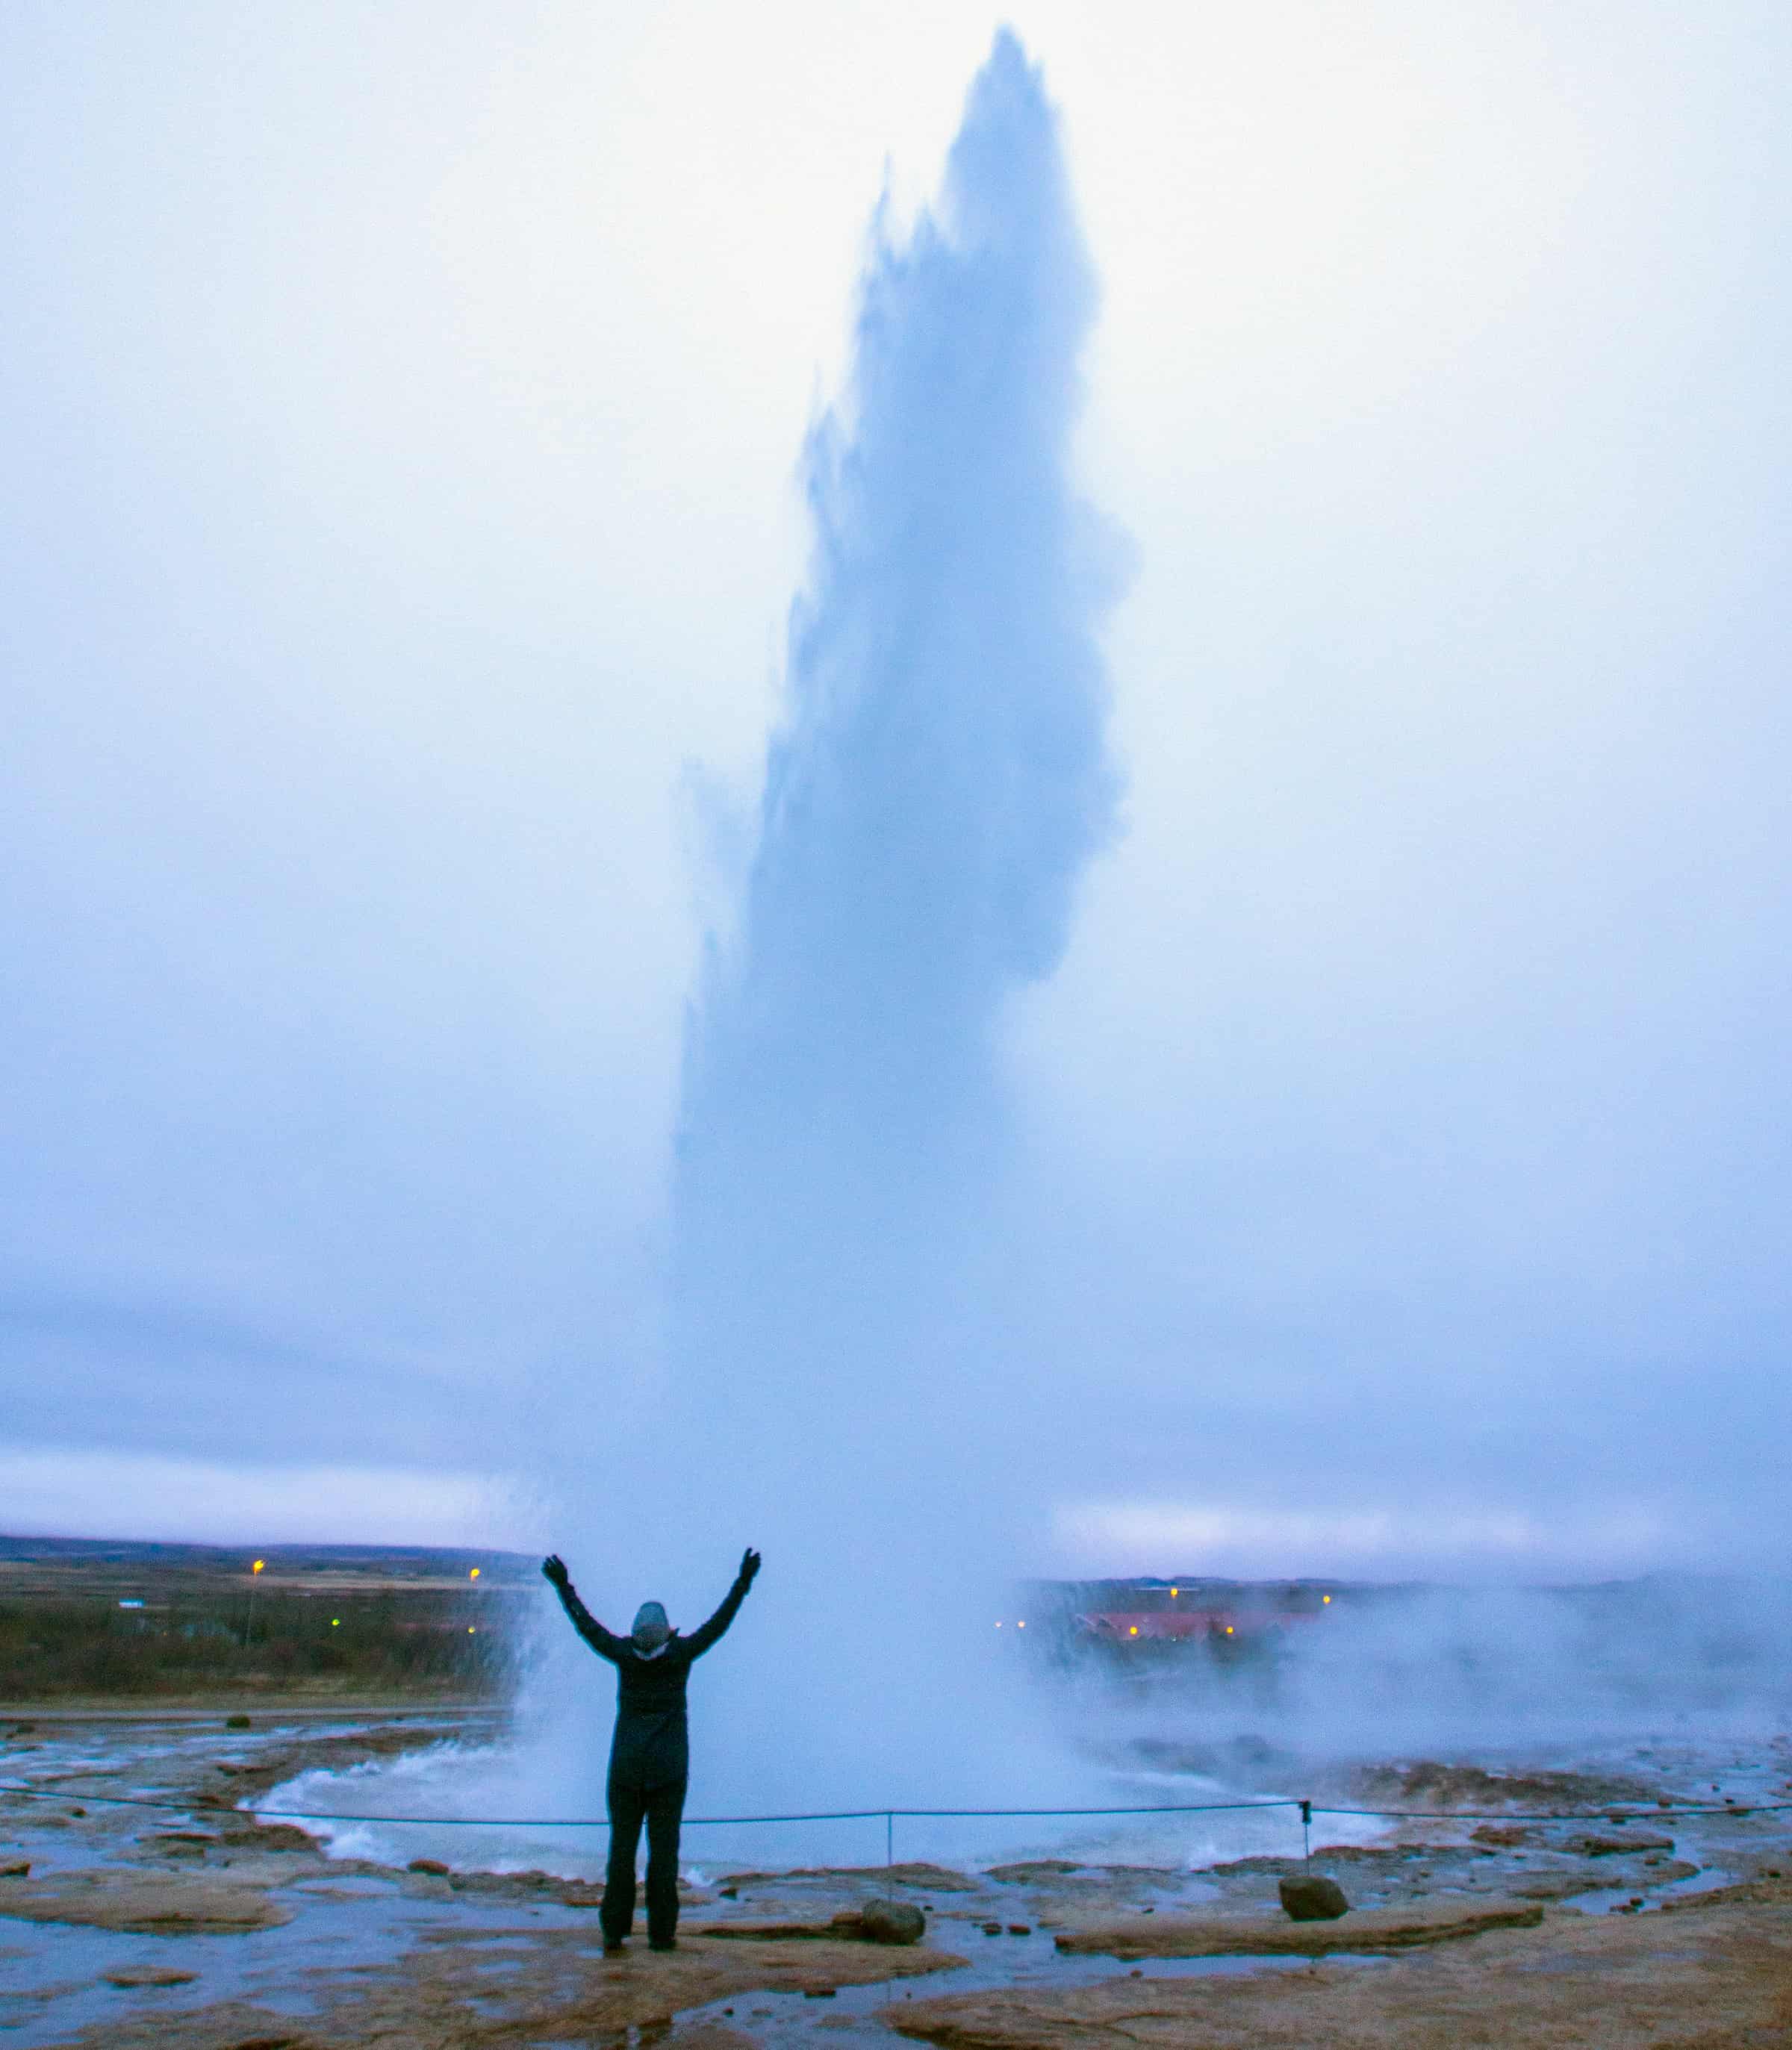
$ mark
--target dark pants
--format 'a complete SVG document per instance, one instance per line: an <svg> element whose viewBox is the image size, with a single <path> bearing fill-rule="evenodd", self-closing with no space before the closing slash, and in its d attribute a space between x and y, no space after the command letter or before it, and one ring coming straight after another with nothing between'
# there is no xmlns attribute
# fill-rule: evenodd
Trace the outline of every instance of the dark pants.
<svg viewBox="0 0 1792 2050"><path fill-rule="evenodd" d="M646 1822L649 1851L646 1895L649 1943L666 1944L673 1940L678 1914L677 1881L680 1828L687 1786L682 1779L647 1788L634 1783L611 1782L607 1792L611 1829L606 1887L599 1918L606 1941L619 1942L630 1933L634 1909L636 1857L642 1825Z"/></svg>

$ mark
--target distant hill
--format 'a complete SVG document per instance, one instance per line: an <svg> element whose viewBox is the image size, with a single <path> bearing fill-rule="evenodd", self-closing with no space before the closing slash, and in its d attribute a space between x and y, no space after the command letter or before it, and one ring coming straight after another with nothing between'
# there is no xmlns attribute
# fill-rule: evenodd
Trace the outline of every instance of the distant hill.
<svg viewBox="0 0 1792 2050"><path fill-rule="evenodd" d="M479 1578L502 1586L532 1581L540 1562L533 1554L475 1548L318 1544L268 1544L258 1548L97 1538L68 1538L0 1533L0 1592L52 1581L71 1587L78 1582L139 1580L193 1581L248 1576L256 1557L264 1561L265 1583L305 1581L443 1584L467 1580L477 1567Z"/></svg>

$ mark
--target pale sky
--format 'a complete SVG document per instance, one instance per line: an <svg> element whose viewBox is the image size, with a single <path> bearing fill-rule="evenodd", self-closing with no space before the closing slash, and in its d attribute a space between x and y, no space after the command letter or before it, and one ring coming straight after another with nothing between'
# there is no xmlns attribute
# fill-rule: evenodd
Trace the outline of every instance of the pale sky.
<svg viewBox="0 0 1792 2050"><path fill-rule="evenodd" d="M237 1538L536 1536L530 1445L556 1402L602 1419L650 1351L679 1025L709 884L693 854L707 793L752 789L805 548L792 475L805 427L841 377L865 225L885 181L904 212L925 197L998 21L1016 25L1057 98L1103 298L1082 447L1087 495L1132 536L1137 571L1108 636L1126 830L1088 880L1067 964L1014 1019L1034 1197L1041 1567L1559 1573L1787 1557L1790 862L1786 803L1792 15L1767 1L1011 7L103 5L20 0L0 18L0 192L8 241L0 778L0 1528Z"/></svg>

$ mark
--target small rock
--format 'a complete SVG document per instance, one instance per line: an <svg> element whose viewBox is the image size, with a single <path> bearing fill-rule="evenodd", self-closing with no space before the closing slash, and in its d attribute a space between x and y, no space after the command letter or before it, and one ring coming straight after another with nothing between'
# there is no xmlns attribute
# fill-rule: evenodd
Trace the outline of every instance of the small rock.
<svg viewBox="0 0 1792 2050"><path fill-rule="evenodd" d="M1032 1933L1031 1925L1019 1923L1011 1923L1007 1926L1007 1931L1009 1935L1016 1936L1027 1936Z"/></svg>
<svg viewBox="0 0 1792 2050"><path fill-rule="evenodd" d="M251 1727L251 1719L246 1713L233 1713L225 1718L224 1727L228 1729L245 1729Z"/></svg>
<svg viewBox="0 0 1792 2050"><path fill-rule="evenodd" d="M986 1921L981 1926L982 1933L988 1936L995 1936L1002 1934L1002 1925L1000 1922Z"/></svg>
<svg viewBox="0 0 1792 2050"><path fill-rule="evenodd" d="M874 1900L865 1904L860 1912L860 1935L864 1940L883 1944L908 1945L918 1942L925 1932L925 1919L920 1909L909 1902Z"/></svg>
<svg viewBox="0 0 1792 2050"><path fill-rule="evenodd" d="M145 1966L120 1967L103 1974L105 1982L115 1986L127 1989L171 1986L193 1982L198 1978L197 1972L166 1966Z"/></svg>
<svg viewBox="0 0 1792 2050"><path fill-rule="evenodd" d="M1336 1880L1322 1875L1303 1875L1283 1878L1278 1883L1281 1904L1290 1918L1298 1922L1337 1919L1349 1912L1349 1904Z"/></svg>
<svg viewBox="0 0 1792 2050"><path fill-rule="evenodd" d="M420 1857L408 1862L406 1869L409 1873L447 1877L451 1869L447 1864L438 1860Z"/></svg>
<svg viewBox="0 0 1792 2050"><path fill-rule="evenodd" d="M0 1865L0 1877L29 1877L31 1868L29 1860Z"/></svg>

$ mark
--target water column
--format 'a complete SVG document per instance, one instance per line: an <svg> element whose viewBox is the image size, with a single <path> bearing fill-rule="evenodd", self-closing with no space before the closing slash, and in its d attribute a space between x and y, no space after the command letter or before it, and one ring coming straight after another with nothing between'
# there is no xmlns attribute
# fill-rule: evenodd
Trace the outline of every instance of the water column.
<svg viewBox="0 0 1792 2050"><path fill-rule="evenodd" d="M767 752L755 847L731 933L711 945L689 1019L675 1179L668 1438L676 1463L663 1506L679 1537L723 1567L749 1538L769 1560L748 1616L696 1683L707 1697L697 1782L715 1801L916 1799L992 1786L1016 1741L990 1728L987 1586L1040 1508L1003 1448L1017 1403L1041 1399L1009 1333L998 1240L1017 1109L1002 1078L1004 1012L1017 992L1051 974L1065 949L1079 875L1113 828L1117 780L1103 745L1107 685L1095 635L1123 551L1075 492L1069 454L1095 293L1073 211L1056 115L1018 42L1005 31L972 85L938 203L900 236L880 212L861 295L848 389L810 435L802 466L814 537L807 587L792 610L783 719Z"/></svg>

